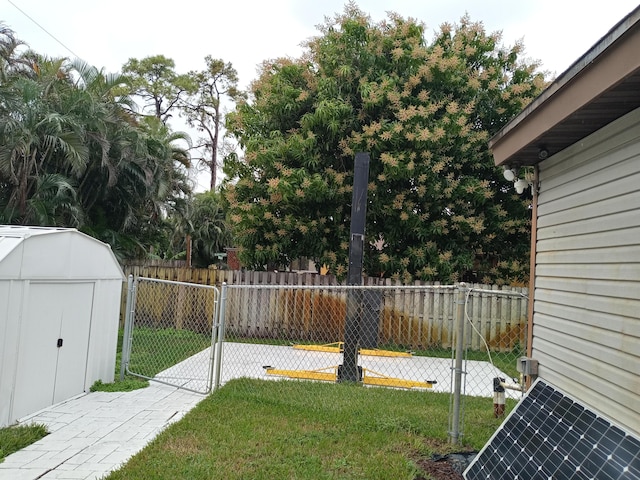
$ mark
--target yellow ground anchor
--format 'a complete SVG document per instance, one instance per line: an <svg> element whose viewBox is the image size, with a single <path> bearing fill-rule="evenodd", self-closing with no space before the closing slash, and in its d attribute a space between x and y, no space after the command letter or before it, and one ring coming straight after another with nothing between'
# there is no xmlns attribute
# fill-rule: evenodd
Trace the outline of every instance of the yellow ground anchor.
<svg viewBox="0 0 640 480"><path fill-rule="evenodd" d="M423 382L396 378L387 376L369 369L362 368L363 375L362 384L369 385L409 389L414 388L432 388L435 381L427 381ZM265 369L267 375L283 376L294 379L300 379L337 382L338 366L334 366L313 370L296 370L276 369L266 365Z"/></svg>
<svg viewBox="0 0 640 480"><path fill-rule="evenodd" d="M335 353L341 353L343 350L343 346L344 342L335 342L330 344L318 345L301 345L299 344L293 345L293 348L302 350ZM412 357L411 352L404 352L375 349L359 349L359 354L365 355L387 357Z"/></svg>

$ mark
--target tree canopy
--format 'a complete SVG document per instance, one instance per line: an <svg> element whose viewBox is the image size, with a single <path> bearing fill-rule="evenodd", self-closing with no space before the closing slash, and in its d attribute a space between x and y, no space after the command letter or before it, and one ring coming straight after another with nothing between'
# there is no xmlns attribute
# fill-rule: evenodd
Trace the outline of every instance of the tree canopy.
<svg viewBox="0 0 640 480"><path fill-rule="evenodd" d="M154 116L166 124L172 115L172 111L182 106L184 98L193 87L190 76L176 73L174 60L161 55L155 55L141 59L131 58L123 66L122 73L127 76L133 94L138 96L142 100L144 109L152 111Z"/></svg>
<svg viewBox="0 0 640 480"><path fill-rule="evenodd" d="M543 89L545 80L536 63L521 60L523 45L501 46L499 33L487 34L482 25L464 16L457 25L443 24L431 42L426 42L423 24L391 13L383 22L375 23L352 3L346 6L344 13L327 20L300 58L264 62L260 77L253 83L250 101L242 102L228 119L228 128L244 148L244 157L229 156L224 167L228 178L224 188L243 264L256 268L286 265L299 256L313 258L318 265L326 264L338 276L346 274L354 155L359 151L371 153L366 230L365 272L369 275L448 282L466 279L500 283L527 280L531 199L517 195L495 166L487 146L488 139Z"/></svg>
<svg viewBox="0 0 640 480"><path fill-rule="evenodd" d="M203 135L201 147L203 149L202 162L210 173L210 190L216 190L219 152L224 146L222 138L223 134L224 117L222 101L225 97L234 101L243 98L243 94L238 88L238 79L237 72L229 62L207 56L205 60L206 68L201 71L192 71L188 73L192 83L190 94L181 108L182 114L190 125Z"/></svg>
<svg viewBox="0 0 640 480"><path fill-rule="evenodd" d="M120 259L143 256L154 240L163 217L172 212L180 212L191 190L187 175L189 154L175 142L183 137L173 132L158 119L140 117L132 113L134 104L126 94L135 90L121 74L108 74L82 62L47 58L34 52L20 50L13 34L7 27L0 30L0 180L0 223L76 227L110 244Z"/></svg>

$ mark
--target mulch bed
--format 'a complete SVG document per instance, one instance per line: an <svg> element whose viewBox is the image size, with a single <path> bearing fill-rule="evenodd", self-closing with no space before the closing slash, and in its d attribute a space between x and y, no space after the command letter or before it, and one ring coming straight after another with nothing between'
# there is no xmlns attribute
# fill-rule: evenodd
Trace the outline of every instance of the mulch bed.
<svg viewBox="0 0 640 480"><path fill-rule="evenodd" d="M424 459L416 461L416 464L424 471L427 476L416 477L416 480L425 480L429 479L442 480L463 480L462 474L456 471L451 463L446 460L438 460Z"/></svg>
<svg viewBox="0 0 640 480"><path fill-rule="evenodd" d="M422 476L418 476L413 480L464 480L462 473L471 462L477 453L474 451L460 451L451 453L435 454L428 457L420 455L412 459L416 464L424 473ZM433 439L429 439L425 441L430 451L443 452L451 451L451 445Z"/></svg>

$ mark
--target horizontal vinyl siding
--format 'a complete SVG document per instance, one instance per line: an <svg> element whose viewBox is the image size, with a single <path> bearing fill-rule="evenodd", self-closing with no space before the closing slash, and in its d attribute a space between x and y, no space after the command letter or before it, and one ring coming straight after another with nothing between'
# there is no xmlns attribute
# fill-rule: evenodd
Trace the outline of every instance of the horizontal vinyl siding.
<svg viewBox="0 0 640 480"><path fill-rule="evenodd" d="M612 390L608 382L602 381L590 382L599 389L584 389L584 383L587 379L575 375L573 371L566 372L558 371L550 371L544 376L545 380L555 385L562 386L563 390L571 394L581 402L592 407L596 411L605 415L616 423L632 430L637 433L640 433L639 427L640 417L636 411L630 407L631 404L625 404L621 401L617 400L608 400L611 398L616 398L616 389ZM605 409L595 407L605 404Z"/></svg>
<svg viewBox="0 0 640 480"><path fill-rule="evenodd" d="M538 286L539 281L536 278L536 284L535 303L539 300L553 300L545 303L541 302L538 309L537 305L534 312L539 311L544 313L549 311L543 310L544 306L548 303L549 308L553 308L554 304L564 305L578 310L582 315L585 312L594 312L597 314L606 314L610 313L624 318L626 322L633 324L637 321L637 316L640 311L640 302L628 300L616 301L605 296L589 294L582 292L571 292L565 291L544 289ZM556 282L563 286L561 282ZM541 282L547 279L541 279Z"/></svg>
<svg viewBox="0 0 640 480"><path fill-rule="evenodd" d="M624 246L615 246L599 248L597 247L584 248L577 250L572 250L566 249L561 252L563 262L570 264L596 265L602 262L602 256L606 253L608 262L615 264L640 263L640 249L635 245L628 245ZM556 263L555 259L558 255L554 250L544 250L538 251L537 260L541 265L547 265Z"/></svg>
<svg viewBox="0 0 640 480"><path fill-rule="evenodd" d="M640 227L622 230L601 232L595 234L581 235L579 239L574 236L549 238L538 242L537 247L541 252L550 251L554 252L567 251L579 249L585 249L589 250L601 247L608 247L631 246L637 249L637 240L640 236Z"/></svg>
<svg viewBox="0 0 640 480"><path fill-rule="evenodd" d="M581 366L596 376L609 379L617 378L620 380L616 384L630 391L638 390L638 385L635 376L640 375L640 362L635 361L640 354L640 347L637 342L629 341L624 343L619 333L583 324L579 324L563 319L539 314L538 319L538 324L545 329L546 336L545 340L554 345L562 345L563 350L574 356L574 360L580 360L585 356L596 361L590 361ZM569 337L565 334L569 331L573 332ZM629 348L626 352L621 351L622 348ZM624 379L618 375L625 373ZM579 362L573 367L580 366Z"/></svg>
<svg viewBox="0 0 640 480"><path fill-rule="evenodd" d="M552 311L556 314L555 318L565 319L576 325L581 324L621 334L625 337L625 342L638 344L637 340L640 336L640 322L634 321L634 316L625 316L618 314L603 312L602 308L590 310L581 308L580 295L564 294L537 289L535 300L540 312L547 311ZM597 337L601 343L605 344L614 337L608 333L595 331L598 334L603 333L607 336ZM631 312L637 315L640 304Z"/></svg>
<svg viewBox="0 0 640 480"><path fill-rule="evenodd" d="M533 356L540 362L539 375L614 420L640 433L640 110L636 110L555 156L540 165L540 191L538 205L533 341Z"/></svg>

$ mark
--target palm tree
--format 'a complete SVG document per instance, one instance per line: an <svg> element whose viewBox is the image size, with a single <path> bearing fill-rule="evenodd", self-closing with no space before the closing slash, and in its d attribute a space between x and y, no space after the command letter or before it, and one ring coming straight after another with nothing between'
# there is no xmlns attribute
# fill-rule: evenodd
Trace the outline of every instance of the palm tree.
<svg viewBox="0 0 640 480"><path fill-rule="evenodd" d="M109 243L120 258L144 255L166 227L167 216L184 216L192 188L188 178L190 139L184 134L173 132L160 122L135 115L135 105L126 93L133 91L122 75L105 73L83 62L45 58L32 52L19 53L20 42L0 24L0 168L0 223L74 226Z"/></svg>
<svg viewBox="0 0 640 480"><path fill-rule="evenodd" d="M77 195L76 190L66 177L57 173L50 174L39 175L36 181L35 191L27 201L26 218L30 219L29 223L39 225L64 225L74 227L81 226L84 222L84 213L80 205L77 201Z"/></svg>
<svg viewBox="0 0 640 480"><path fill-rule="evenodd" d="M25 43L15 37L15 33L0 20L0 84L5 82L11 74L22 73L32 71L32 59L31 61L32 52L19 52L20 47L25 46Z"/></svg>
<svg viewBox="0 0 640 480"><path fill-rule="evenodd" d="M212 191L198 194L194 197L193 207L193 211L191 215L191 222L193 226L193 261L194 265L204 267L216 262L216 254L224 251L225 247L230 246L232 241L231 229L226 220L226 214L219 193Z"/></svg>
<svg viewBox="0 0 640 480"><path fill-rule="evenodd" d="M1 208L4 217L14 223L33 223L35 219L29 217L27 209L28 199L36 192L39 176L49 171L51 163L60 163L70 172L78 174L86 167L89 151L83 139L83 127L74 116L55 108L58 97L69 89L68 72L60 59L55 60L41 59L33 76L13 75L2 85L5 111L0 116L0 140L4 147L0 152L0 178L7 190L2 196ZM67 182L71 188L72 182Z"/></svg>

